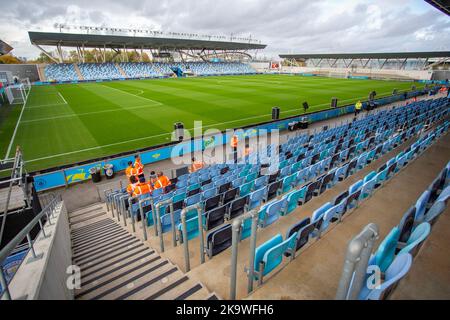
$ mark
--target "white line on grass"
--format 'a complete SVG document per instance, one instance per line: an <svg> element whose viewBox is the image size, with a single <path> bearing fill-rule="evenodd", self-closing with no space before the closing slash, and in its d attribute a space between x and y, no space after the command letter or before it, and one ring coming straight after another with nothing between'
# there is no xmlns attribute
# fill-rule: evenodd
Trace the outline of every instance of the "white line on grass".
<svg viewBox="0 0 450 320"><path fill-rule="evenodd" d="M144 97L127 92L123 90L118 89L113 87L107 86L102 84L102 86L106 87L113 90L119 91L119 92L127 94L138 98L147 100L159 105L163 105L164 104L158 101L154 100ZM138 90L140 89L135 89Z"/></svg>
<svg viewBox="0 0 450 320"><path fill-rule="evenodd" d="M59 92L58 91L58 95L61 97L65 104L68 104L66 100L64 99L63 95Z"/></svg>
<svg viewBox="0 0 450 320"><path fill-rule="evenodd" d="M12 146L18 129L19 124L20 124L23 113L26 107L27 101L28 103L28 98L27 98L23 106L17 122L12 136L6 153L5 158L6 159L9 157ZM30 87L30 91L28 95L28 97L31 93L32 87Z"/></svg>
<svg viewBox="0 0 450 320"><path fill-rule="evenodd" d="M32 106L28 106L27 109L31 109L45 107L55 106L62 105L66 105L66 103L53 103L51 104L45 104Z"/></svg>
<svg viewBox="0 0 450 320"><path fill-rule="evenodd" d="M22 121L22 123L30 123L43 121L60 119L74 117L90 115L95 114L99 114L104 113L130 110L146 108L155 108L159 106L152 104L154 105L142 105L133 107L116 109L109 109L105 110L82 113L64 115L52 117L42 118L35 119Z"/></svg>

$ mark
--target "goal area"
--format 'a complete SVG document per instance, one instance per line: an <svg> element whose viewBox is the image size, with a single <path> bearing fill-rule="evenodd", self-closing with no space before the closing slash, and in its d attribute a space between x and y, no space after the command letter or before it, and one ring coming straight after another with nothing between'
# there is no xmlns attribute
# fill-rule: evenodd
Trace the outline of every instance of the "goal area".
<svg viewBox="0 0 450 320"><path fill-rule="evenodd" d="M10 85L5 88L6 95L10 104L12 105L17 104L25 104L28 98L29 94L31 90L31 86L30 82L28 78L24 79L21 79L18 83Z"/></svg>

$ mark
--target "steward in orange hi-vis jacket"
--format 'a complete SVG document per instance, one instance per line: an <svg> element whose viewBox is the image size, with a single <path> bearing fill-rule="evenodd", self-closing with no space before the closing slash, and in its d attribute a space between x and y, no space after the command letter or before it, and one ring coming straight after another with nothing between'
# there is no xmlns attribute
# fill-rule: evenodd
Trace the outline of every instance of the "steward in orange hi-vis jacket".
<svg viewBox="0 0 450 320"><path fill-rule="evenodd" d="M136 185L133 193L133 197L146 194L150 194L152 192L152 188L149 183L146 182L144 177L143 177L139 179L139 183Z"/></svg>
<svg viewBox="0 0 450 320"><path fill-rule="evenodd" d="M137 171L137 175L139 178L143 176L144 176L144 166L141 161L141 159L139 155L135 155L135 158L134 167Z"/></svg>
<svg viewBox="0 0 450 320"><path fill-rule="evenodd" d="M164 188L165 187L171 184L170 180L167 176L163 175L163 172L158 172L157 177L158 175L158 179L157 180L154 184L154 189Z"/></svg>

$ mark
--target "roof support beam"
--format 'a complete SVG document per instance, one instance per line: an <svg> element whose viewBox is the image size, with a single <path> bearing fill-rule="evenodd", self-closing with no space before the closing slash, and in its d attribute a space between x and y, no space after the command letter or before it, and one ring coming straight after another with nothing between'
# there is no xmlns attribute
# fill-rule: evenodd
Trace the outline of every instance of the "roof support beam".
<svg viewBox="0 0 450 320"><path fill-rule="evenodd" d="M58 60L55 58L48 52L38 45L36 44L32 44L36 47L50 59L56 63L58 63Z"/></svg>

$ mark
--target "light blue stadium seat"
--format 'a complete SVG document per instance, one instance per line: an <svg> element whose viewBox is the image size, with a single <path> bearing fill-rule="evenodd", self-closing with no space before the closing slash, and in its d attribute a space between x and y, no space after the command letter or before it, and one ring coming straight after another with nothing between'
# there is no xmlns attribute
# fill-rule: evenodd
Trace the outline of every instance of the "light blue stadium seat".
<svg viewBox="0 0 450 320"><path fill-rule="evenodd" d="M377 174L375 171L372 171L364 177L363 182L364 183L365 183L375 178Z"/></svg>
<svg viewBox="0 0 450 320"><path fill-rule="evenodd" d="M254 181L253 181L243 184L239 189L239 196L242 197L246 196L251 193L252 190L254 185Z"/></svg>
<svg viewBox="0 0 450 320"><path fill-rule="evenodd" d="M206 200L217 195L217 188L213 188L215 187L208 189L202 192L201 195L201 200Z"/></svg>
<svg viewBox="0 0 450 320"><path fill-rule="evenodd" d="M194 239L194 238L198 237L199 233L198 224L198 219L197 217L193 217L188 220L186 220L186 224L187 236L188 240ZM184 241L182 234L182 224L180 223L177 228L179 231L179 237L182 242Z"/></svg>
<svg viewBox="0 0 450 320"><path fill-rule="evenodd" d="M186 207L199 203L201 201L202 195L201 193L197 193L197 194L191 196L185 199L185 205Z"/></svg>
<svg viewBox="0 0 450 320"><path fill-rule="evenodd" d="M276 200L270 203L265 209L264 213L261 218L260 220L260 224L263 228L277 221L283 212L286 204L286 200L284 199L279 199L281 200Z"/></svg>
<svg viewBox="0 0 450 320"><path fill-rule="evenodd" d="M425 190L419 198L416 203L416 210L415 219L416 223L418 223L422 222L427 206L427 204L431 194L429 190Z"/></svg>
<svg viewBox="0 0 450 320"><path fill-rule="evenodd" d="M160 217L161 221L161 226L163 234L164 233L171 231L172 224L170 214L168 213L169 214L165 214ZM178 210L173 213L175 226L176 225L180 224L181 210Z"/></svg>
<svg viewBox="0 0 450 320"><path fill-rule="evenodd" d="M261 245L257 248L256 248L254 265L255 275L255 279L258 279L258 275L261 269L262 276L265 276L277 267L281 263L283 258L283 254L287 251L292 251L295 246L295 244L297 233L293 233L289 238L284 241L282 235L278 234Z"/></svg>
<svg viewBox="0 0 450 320"><path fill-rule="evenodd" d="M376 252L371 259L369 263L370 265L374 264L380 267L381 272L385 272L390 265L394 259L395 253L397 247L398 241L400 234L399 227L394 227L390 232L384 239L379 246Z"/></svg>
<svg viewBox="0 0 450 320"><path fill-rule="evenodd" d="M372 194L375 187L376 181L377 180L373 179L369 181L365 183L364 183L361 189L360 200L366 199L368 197Z"/></svg>
<svg viewBox="0 0 450 320"><path fill-rule="evenodd" d="M391 288L401 279L408 273L412 264L412 256L409 254L401 254L396 257L394 261L390 264L386 270L384 280L379 288L372 289L368 289L366 284L362 289L359 295L359 300L380 300L385 298L389 293L389 289Z"/></svg>
<svg viewBox="0 0 450 320"><path fill-rule="evenodd" d="M263 187L267 185L269 178L269 176L265 175L256 179L255 182L254 189L257 190L262 188Z"/></svg>
<svg viewBox="0 0 450 320"><path fill-rule="evenodd" d="M296 178L296 174L295 173L293 174L288 176L283 179L281 192L284 193L285 193L291 190L295 182Z"/></svg>
<svg viewBox="0 0 450 320"><path fill-rule="evenodd" d="M245 178L243 177L236 179L232 181L232 186L233 188L237 188L244 184L245 182Z"/></svg>
<svg viewBox="0 0 450 320"><path fill-rule="evenodd" d="M248 210L251 210L261 205L266 198L267 192L267 186L265 186L255 191L250 194L249 199Z"/></svg>
<svg viewBox="0 0 450 320"><path fill-rule="evenodd" d="M416 227L410 236L405 246L402 248L398 254L406 253L410 253L413 256L415 256L422 242L427 238L431 231L431 226L428 222L423 222Z"/></svg>

